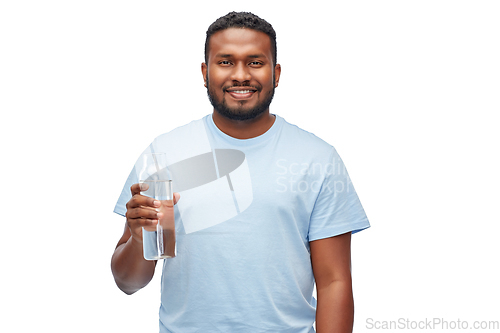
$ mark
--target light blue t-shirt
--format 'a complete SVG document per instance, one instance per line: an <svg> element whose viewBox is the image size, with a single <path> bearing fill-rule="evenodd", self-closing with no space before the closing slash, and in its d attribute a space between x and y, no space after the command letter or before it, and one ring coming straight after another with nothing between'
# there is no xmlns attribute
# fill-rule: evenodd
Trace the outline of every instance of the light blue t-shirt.
<svg viewBox="0 0 500 333"><path fill-rule="evenodd" d="M314 278L311 263L309 242L349 232L356 232L369 227L369 223L341 159L334 148L314 135L286 122L283 118L277 116L273 126L263 135L246 140L236 139L225 134L216 127L210 114L202 118L157 137L145 151L166 152L168 173L172 176L174 191L180 193L180 199L175 208L177 243L177 256L163 262L160 316L160 332L232 332L245 333L278 332L309 333L314 331L316 301L313 297ZM136 172L132 170L114 210L124 217L126 210L125 204L131 199L130 186L138 182Z"/></svg>

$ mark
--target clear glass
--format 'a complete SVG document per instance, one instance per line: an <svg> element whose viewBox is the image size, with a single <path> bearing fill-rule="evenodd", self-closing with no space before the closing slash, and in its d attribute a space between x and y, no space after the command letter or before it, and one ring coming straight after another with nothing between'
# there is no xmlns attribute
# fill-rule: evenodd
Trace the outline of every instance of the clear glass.
<svg viewBox="0 0 500 333"><path fill-rule="evenodd" d="M140 194L155 198L161 202L161 207L155 210L162 212L163 216L155 227L143 227L142 233L143 237L143 255L146 260L157 260L161 259L172 258L176 256L176 248L175 225L173 197L172 180L168 179L168 173L166 167L166 157L164 153L150 153L142 155L136 165L136 168L140 183L147 185Z"/></svg>

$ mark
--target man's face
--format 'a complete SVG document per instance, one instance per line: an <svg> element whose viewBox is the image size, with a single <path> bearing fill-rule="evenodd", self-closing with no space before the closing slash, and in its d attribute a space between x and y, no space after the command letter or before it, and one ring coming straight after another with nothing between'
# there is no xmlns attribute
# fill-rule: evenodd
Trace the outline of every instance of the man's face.
<svg viewBox="0 0 500 333"><path fill-rule="evenodd" d="M250 29L231 28L214 33L209 41L208 64L202 64L202 71L210 100L216 112L227 118L234 120L246 120L253 119L268 110L274 94L274 90L277 85L281 70L280 65L274 66L272 56L270 38L265 33Z"/></svg>

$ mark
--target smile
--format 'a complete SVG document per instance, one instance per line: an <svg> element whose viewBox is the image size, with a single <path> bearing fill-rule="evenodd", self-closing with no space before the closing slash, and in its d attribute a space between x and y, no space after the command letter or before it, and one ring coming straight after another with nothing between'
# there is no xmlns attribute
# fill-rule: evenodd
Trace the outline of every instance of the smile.
<svg viewBox="0 0 500 333"><path fill-rule="evenodd" d="M251 90L236 90L234 91L230 91L233 93L240 94L244 94L252 92L255 92Z"/></svg>
<svg viewBox="0 0 500 333"><path fill-rule="evenodd" d="M229 89L227 89L226 92L234 99L248 99L252 97L257 90L253 89L232 88L231 88Z"/></svg>

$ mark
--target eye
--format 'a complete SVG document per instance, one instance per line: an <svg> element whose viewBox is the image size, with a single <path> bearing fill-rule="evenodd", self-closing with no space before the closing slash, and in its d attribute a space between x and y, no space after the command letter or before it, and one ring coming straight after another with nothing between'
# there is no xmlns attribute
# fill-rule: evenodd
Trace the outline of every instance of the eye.
<svg viewBox="0 0 500 333"><path fill-rule="evenodd" d="M222 60L218 63L221 65L230 65L231 63L230 61L226 60Z"/></svg>
<svg viewBox="0 0 500 333"><path fill-rule="evenodd" d="M250 62L249 66L250 65L255 67L256 66L262 66L263 64L262 62L258 61L252 61L254 62Z"/></svg>

